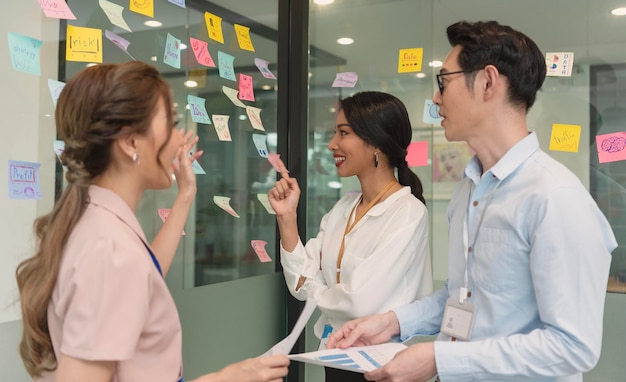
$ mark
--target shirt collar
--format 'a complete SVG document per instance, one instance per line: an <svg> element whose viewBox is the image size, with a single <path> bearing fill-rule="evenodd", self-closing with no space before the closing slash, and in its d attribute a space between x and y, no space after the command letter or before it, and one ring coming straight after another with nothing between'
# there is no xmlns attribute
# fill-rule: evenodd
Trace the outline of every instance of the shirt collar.
<svg viewBox="0 0 626 382"><path fill-rule="evenodd" d="M90 185L88 190L90 199L89 203L102 208L112 213L134 231L144 243L147 243L144 233L134 213L122 198L114 192L108 189L94 185Z"/></svg>
<svg viewBox="0 0 626 382"><path fill-rule="evenodd" d="M504 154L504 156L489 170L485 174L490 174L500 180L503 180L511 174L535 152L539 149L539 144L537 136L535 132L530 132L527 136L518 142ZM468 177L477 184L480 179L482 172L482 165L477 156L474 156L467 165L464 173L464 177Z"/></svg>
<svg viewBox="0 0 626 382"><path fill-rule="evenodd" d="M368 211L366 215L376 216L380 215L396 200L411 192L410 186L403 186L401 189L388 196L385 200L375 205ZM345 218L349 218L350 213L355 205L360 202L363 193L359 193L356 199L344 213Z"/></svg>

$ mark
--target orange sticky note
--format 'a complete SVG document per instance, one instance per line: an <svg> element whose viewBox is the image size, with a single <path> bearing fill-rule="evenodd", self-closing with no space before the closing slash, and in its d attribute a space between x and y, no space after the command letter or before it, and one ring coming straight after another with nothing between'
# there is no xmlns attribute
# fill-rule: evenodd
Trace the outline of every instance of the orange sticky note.
<svg viewBox="0 0 626 382"><path fill-rule="evenodd" d="M209 12L205 12L205 20L208 32L208 36L212 39L223 44L224 40L221 22L222 22L222 18Z"/></svg>
<svg viewBox="0 0 626 382"><path fill-rule="evenodd" d="M423 54L423 48L411 48L409 49L400 49L399 53L398 66L398 73L417 72L421 71Z"/></svg>
<svg viewBox="0 0 626 382"><path fill-rule="evenodd" d="M552 129L549 149L555 151L578 152L581 132L581 126L577 125L557 124L553 124Z"/></svg>
<svg viewBox="0 0 626 382"><path fill-rule="evenodd" d="M150 17L154 17L154 5L153 0L130 0L129 10L137 13L145 15Z"/></svg>

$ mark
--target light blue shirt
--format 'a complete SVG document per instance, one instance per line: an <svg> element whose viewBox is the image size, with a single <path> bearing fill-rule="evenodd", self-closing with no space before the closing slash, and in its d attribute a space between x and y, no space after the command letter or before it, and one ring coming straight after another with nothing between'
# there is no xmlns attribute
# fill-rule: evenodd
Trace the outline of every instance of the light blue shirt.
<svg viewBox="0 0 626 382"><path fill-rule="evenodd" d="M467 256L468 289L471 293L469 300L477 308L470 342L453 341L441 332L434 346L438 375L442 381L498 381L521 380L582 382L582 372L589 370L597 363L601 348L603 314L611 254L617 245L611 227L586 189L572 172L541 150L535 133L531 133L513 147L490 169L483 174L480 163L475 157L467 166L464 177L455 190L448 209L449 231L449 258L448 279L444 288L411 304L394 310L399 320L403 340L415 335L435 334L439 332L446 301L449 297L458 298L460 289L464 284L466 268L466 247L473 244L473 249Z"/></svg>

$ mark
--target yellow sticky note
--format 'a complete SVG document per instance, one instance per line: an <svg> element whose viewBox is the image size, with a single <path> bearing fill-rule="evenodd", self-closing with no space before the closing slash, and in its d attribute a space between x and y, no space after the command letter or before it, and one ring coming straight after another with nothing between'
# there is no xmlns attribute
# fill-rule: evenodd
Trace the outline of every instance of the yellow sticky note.
<svg viewBox="0 0 626 382"><path fill-rule="evenodd" d="M130 0L129 10L137 13L145 15L150 17L154 17L154 5L153 0Z"/></svg>
<svg viewBox="0 0 626 382"><path fill-rule="evenodd" d="M241 49L249 51L255 51L251 39L249 31L250 31L250 27L241 26L243 25L234 24L234 27L236 34L239 46Z"/></svg>
<svg viewBox="0 0 626 382"><path fill-rule="evenodd" d="M412 48L410 49L400 49L399 53L398 68L398 73L417 72L421 71L423 54L423 48Z"/></svg>
<svg viewBox="0 0 626 382"><path fill-rule="evenodd" d="M555 151L578 152L581 132L581 126L577 125L557 124L553 124L552 129L549 149Z"/></svg>
<svg viewBox="0 0 626 382"><path fill-rule="evenodd" d="M208 12L205 12L205 21L207 26L208 34L209 38L223 44L224 40L221 22L222 18L216 15L212 14Z"/></svg>
<svg viewBox="0 0 626 382"><path fill-rule="evenodd" d="M67 25L66 54L66 60L70 61L87 62L102 63L102 33L101 29L89 28Z"/></svg>

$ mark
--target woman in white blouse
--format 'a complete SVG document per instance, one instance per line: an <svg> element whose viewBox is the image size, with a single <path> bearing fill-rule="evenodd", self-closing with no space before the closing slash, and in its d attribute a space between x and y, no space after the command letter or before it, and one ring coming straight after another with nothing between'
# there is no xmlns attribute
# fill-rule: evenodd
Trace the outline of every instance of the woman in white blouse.
<svg viewBox="0 0 626 382"><path fill-rule="evenodd" d="M361 187L360 192L348 193L322 218L319 234L304 245L299 237L296 216L300 190L296 179L290 177L284 165L280 164L282 177L269 192L269 200L276 213L281 239L281 261L287 285L292 295L300 300L315 299L322 314L315 326L315 334L322 339L320 347L325 348L324 338L330 330L340 328L346 321L375 313L382 313L431 293L432 281L428 235L428 214L424 202L421 180L409 169L405 157L413 133L405 105L395 96L380 92L361 92L340 101L336 119L335 134L328 147L333 154L339 177L357 176ZM364 381L361 374L326 368L326 381Z"/></svg>

